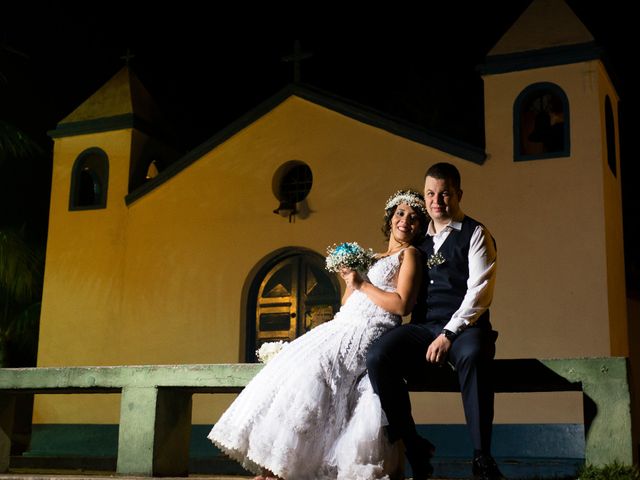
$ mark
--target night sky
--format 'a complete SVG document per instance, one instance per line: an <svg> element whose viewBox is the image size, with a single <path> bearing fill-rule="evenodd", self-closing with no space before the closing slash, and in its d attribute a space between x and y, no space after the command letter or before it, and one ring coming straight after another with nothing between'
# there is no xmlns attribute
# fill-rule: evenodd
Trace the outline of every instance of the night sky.
<svg viewBox="0 0 640 480"><path fill-rule="evenodd" d="M29 166L31 177L39 179L28 188L45 191L45 195L32 191L26 201L36 213L33 222L42 224L47 212L46 201L52 142L45 134L122 68L127 48L135 55L130 64L174 127L180 148L188 151L292 81L294 69L280 59L293 51L293 38L300 38L303 50L314 55L302 63L302 82L444 134L480 146L484 146L482 81L475 67L530 3L526 0L446 1L408 6L370 7L349 15L328 5L310 4L281 11L243 4L234 9L213 3L172 2L164 7L158 3L28 2L0 8L0 119L25 131L44 148L44 159ZM632 2L617 0L587 2L567 1L607 53L608 64L620 95L622 112L621 143L626 253L629 279L638 285L640 204L631 194L640 173L631 142L639 123L631 114L639 107L636 76L632 73L638 53L630 50L637 45ZM9 174L2 171L4 185Z"/></svg>

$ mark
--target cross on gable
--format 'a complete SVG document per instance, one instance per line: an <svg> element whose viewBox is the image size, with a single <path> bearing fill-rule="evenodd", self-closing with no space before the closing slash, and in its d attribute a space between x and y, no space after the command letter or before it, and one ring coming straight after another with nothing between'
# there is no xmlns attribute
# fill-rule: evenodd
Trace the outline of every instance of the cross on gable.
<svg viewBox="0 0 640 480"><path fill-rule="evenodd" d="M124 56L119 57L124 60L126 66L129 66L132 59L136 57L135 56L128 47Z"/></svg>
<svg viewBox="0 0 640 480"><path fill-rule="evenodd" d="M282 57L282 61L287 62L293 63L294 73L294 83L300 83L301 79L301 70L300 65L303 60L310 58L313 54L310 52L302 52L301 42L298 40L294 40L294 50L292 54Z"/></svg>

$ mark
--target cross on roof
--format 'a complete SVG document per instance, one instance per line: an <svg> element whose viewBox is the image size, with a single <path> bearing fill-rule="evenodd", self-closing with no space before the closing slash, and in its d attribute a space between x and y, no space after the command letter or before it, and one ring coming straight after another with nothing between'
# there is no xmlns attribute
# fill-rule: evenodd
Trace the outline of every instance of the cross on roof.
<svg viewBox="0 0 640 480"><path fill-rule="evenodd" d="M294 71L294 83L300 83L301 79L301 71L300 67L301 61L311 57L313 54L310 52L302 52L301 42L298 40L294 40L294 50L292 54L282 57L282 61L287 62L293 63Z"/></svg>
<svg viewBox="0 0 640 480"><path fill-rule="evenodd" d="M131 61L135 56L131 51L128 47L124 56L119 57L124 60L126 66L129 66Z"/></svg>

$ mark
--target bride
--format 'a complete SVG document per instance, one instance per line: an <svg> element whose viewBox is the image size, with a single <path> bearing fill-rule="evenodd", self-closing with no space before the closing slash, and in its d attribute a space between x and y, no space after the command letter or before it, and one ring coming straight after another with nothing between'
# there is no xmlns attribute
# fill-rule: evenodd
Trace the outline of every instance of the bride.
<svg viewBox="0 0 640 480"><path fill-rule="evenodd" d="M371 343L383 333L401 323L401 317L411 311L416 301L421 271L419 251L411 244L420 240L428 224L423 196L418 192L407 190L397 192L390 197L385 207L385 220L383 231L388 239L387 251L376 255L377 260L364 277L352 270L342 269L341 274L347 286L343 299L343 305L332 321L320 325L289 344L256 375L214 426L208 438L228 455L256 474L256 480L288 479L301 480L333 479L366 480L384 478L390 466L384 462L392 453L383 429L386 419L366 374L366 354Z"/></svg>

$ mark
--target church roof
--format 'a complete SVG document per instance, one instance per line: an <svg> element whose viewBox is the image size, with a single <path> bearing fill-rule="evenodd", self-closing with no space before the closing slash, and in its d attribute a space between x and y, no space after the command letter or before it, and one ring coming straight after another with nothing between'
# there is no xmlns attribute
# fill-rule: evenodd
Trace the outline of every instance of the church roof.
<svg viewBox="0 0 640 480"><path fill-rule="evenodd" d="M487 56L485 64L480 67L482 73L498 73L546 66L575 63L603 57L603 50L596 45L593 36L564 0L534 0L530 5L490 51Z"/></svg>
<svg viewBox="0 0 640 480"><path fill-rule="evenodd" d="M581 44L593 42L594 38L585 26L569 7L564 0L534 0L531 4L491 50L488 55L503 55L555 47Z"/></svg>
<svg viewBox="0 0 640 480"><path fill-rule="evenodd" d="M179 160L173 163L155 177L131 192L126 198L126 203L130 204L165 182L235 134L275 108L291 96L296 96L342 114L360 122L379 128L412 141L420 143L469 161L479 164L483 163L486 158L486 153L482 148L430 131L401 119L390 116L343 98L328 93L310 86L298 84L291 84L286 87L191 151Z"/></svg>
<svg viewBox="0 0 640 480"><path fill-rule="evenodd" d="M90 133L136 127L136 128L146 130L152 129L152 125L161 126L165 123L155 103L149 93L135 74L129 67L125 66L90 97L66 117L59 122L55 130L48 132L50 136L55 138L86 133Z"/></svg>

